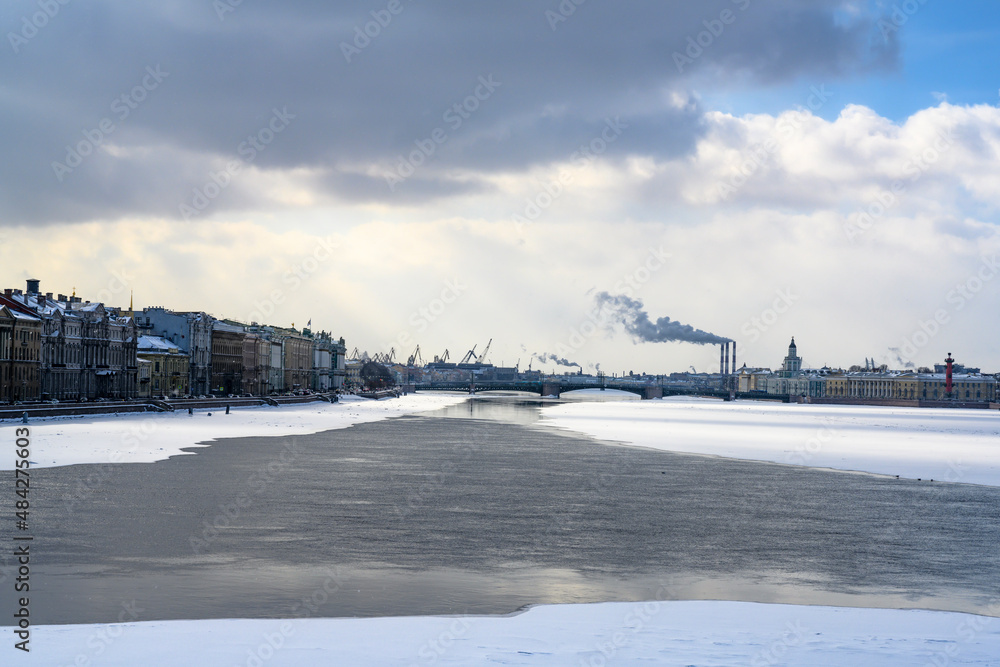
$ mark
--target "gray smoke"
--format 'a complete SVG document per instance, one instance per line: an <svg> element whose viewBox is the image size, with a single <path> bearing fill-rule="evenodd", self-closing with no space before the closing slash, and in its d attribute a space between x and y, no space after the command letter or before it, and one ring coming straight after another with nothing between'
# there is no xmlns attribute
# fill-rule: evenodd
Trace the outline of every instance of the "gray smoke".
<svg viewBox="0 0 1000 667"><path fill-rule="evenodd" d="M916 368L915 364L909 361L902 357L900 348L889 348L895 358L895 362L902 368L909 369L914 369Z"/></svg>
<svg viewBox="0 0 1000 667"><path fill-rule="evenodd" d="M577 363L569 361L554 354L549 353L545 354L537 354L537 353L532 356L543 363L552 362L559 366L568 367L574 367L582 369L581 365Z"/></svg>
<svg viewBox="0 0 1000 667"><path fill-rule="evenodd" d="M653 322L643 308L642 302L623 295L611 295L606 292L600 292L594 297L599 311L606 309L612 320L623 324L626 332L639 342L688 342L701 345L731 343L731 339L718 336L672 320L668 317L662 317Z"/></svg>

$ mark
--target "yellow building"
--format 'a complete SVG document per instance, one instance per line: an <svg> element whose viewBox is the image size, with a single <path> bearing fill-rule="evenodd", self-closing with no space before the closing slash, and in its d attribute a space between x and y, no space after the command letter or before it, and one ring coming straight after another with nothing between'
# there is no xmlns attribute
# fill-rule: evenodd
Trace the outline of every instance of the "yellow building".
<svg viewBox="0 0 1000 667"><path fill-rule="evenodd" d="M189 394L189 357L177 345L163 338L152 336L141 336L138 345L137 357L151 363L147 396L157 396L178 397Z"/></svg>
<svg viewBox="0 0 1000 667"><path fill-rule="evenodd" d="M995 378L988 376L965 374L955 374L953 378L953 386L951 400L960 401L985 402L995 402L997 395L997 382ZM947 379L945 374L925 374L917 377L918 396L924 400L949 400L947 396Z"/></svg>
<svg viewBox="0 0 1000 667"><path fill-rule="evenodd" d="M848 387L849 385L847 376L839 375L827 376L826 383L826 396L832 398L843 398L848 396Z"/></svg>

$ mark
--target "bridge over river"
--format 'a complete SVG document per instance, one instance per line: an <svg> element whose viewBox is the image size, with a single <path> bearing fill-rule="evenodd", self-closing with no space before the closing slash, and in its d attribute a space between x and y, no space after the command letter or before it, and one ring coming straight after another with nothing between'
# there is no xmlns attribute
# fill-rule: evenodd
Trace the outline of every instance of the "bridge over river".
<svg viewBox="0 0 1000 667"><path fill-rule="evenodd" d="M646 400L671 396L690 396L713 397L725 399L760 397L756 394L733 393L719 389L679 388L661 384L623 381L608 381L603 385L591 385L569 382L561 380L525 381L505 381L473 380L472 381L424 382L403 386L404 391L461 391L471 393L497 391L512 391L559 397L563 393L584 389L609 389L623 391L635 394Z"/></svg>

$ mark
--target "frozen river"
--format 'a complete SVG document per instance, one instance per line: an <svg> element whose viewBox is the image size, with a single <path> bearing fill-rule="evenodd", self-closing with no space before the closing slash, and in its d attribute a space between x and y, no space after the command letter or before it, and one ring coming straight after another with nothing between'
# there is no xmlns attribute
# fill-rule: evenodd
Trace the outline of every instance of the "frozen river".
<svg viewBox="0 0 1000 667"><path fill-rule="evenodd" d="M946 484L616 446L538 425L542 401L488 398L421 416L411 416L310 435L225 440L166 461L117 465L100 485L71 505L66 502L92 466L68 466L34 470L33 622L43 625L116 621L125 604L142 608L141 619L365 616L510 612L526 604L667 599L713 599L983 611L996 591L996 573L1000 571L1000 488Z"/></svg>

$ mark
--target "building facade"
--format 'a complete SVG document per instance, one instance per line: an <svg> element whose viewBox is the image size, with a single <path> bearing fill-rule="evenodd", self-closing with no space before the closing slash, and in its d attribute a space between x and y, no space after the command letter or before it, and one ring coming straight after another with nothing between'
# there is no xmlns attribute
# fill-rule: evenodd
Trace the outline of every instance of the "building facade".
<svg viewBox="0 0 1000 667"><path fill-rule="evenodd" d="M138 383L137 396L141 399L147 399L152 397L151 376L153 363L152 362L142 358L140 353L137 363L138 372L137 373Z"/></svg>
<svg viewBox="0 0 1000 667"><path fill-rule="evenodd" d="M278 387L272 387L273 391L287 392L305 390L311 387L313 363L313 343L311 338L294 329L274 328L271 341L281 343L281 360L282 378Z"/></svg>
<svg viewBox="0 0 1000 667"><path fill-rule="evenodd" d="M80 298L40 293L38 280L29 280L26 291L7 289L0 298L0 305L38 319L40 327L39 382L38 398L63 400L96 399L128 399L137 396L138 387L136 347L138 338L136 324L131 317L100 303L83 302Z"/></svg>
<svg viewBox="0 0 1000 667"><path fill-rule="evenodd" d="M40 318L0 304L0 402L5 403L40 400L41 395L41 358L42 322Z"/></svg>
<svg viewBox="0 0 1000 667"><path fill-rule="evenodd" d="M261 396L269 394L269 387L271 371L271 344L268 339L256 333L246 333L243 342L243 393Z"/></svg>
<svg viewBox="0 0 1000 667"><path fill-rule="evenodd" d="M146 396L174 398L181 397L189 394L190 369L188 356L173 342L159 337L149 336L140 336L138 358L151 364L149 371L149 392Z"/></svg>
<svg viewBox="0 0 1000 667"><path fill-rule="evenodd" d="M246 335L240 327L216 321L213 326L212 341L211 371L212 373L211 392L218 395L232 395L240 394L243 390L244 350L244 339Z"/></svg>
<svg viewBox="0 0 1000 667"><path fill-rule="evenodd" d="M179 349L189 356L189 392L194 395L208 395L212 382L212 368L211 370L213 318L204 312L175 312L159 307L150 307L137 314L137 324L144 333L166 339L177 345Z"/></svg>

